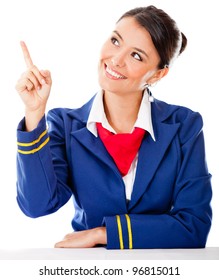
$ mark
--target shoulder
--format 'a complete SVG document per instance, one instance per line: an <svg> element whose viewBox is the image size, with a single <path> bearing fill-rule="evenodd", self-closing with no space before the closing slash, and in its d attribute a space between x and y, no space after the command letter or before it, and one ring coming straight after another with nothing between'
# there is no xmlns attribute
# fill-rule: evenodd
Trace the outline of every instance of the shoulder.
<svg viewBox="0 0 219 280"><path fill-rule="evenodd" d="M59 134L68 133L73 130L78 130L86 126L87 121L94 97L92 97L89 101L82 106L78 108L54 108L48 111L46 118L47 121L50 134L53 133Z"/></svg>
<svg viewBox="0 0 219 280"><path fill-rule="evenodd" d="M93 96L89 101L78 108L54 108L48 111L47 115L47 119L48 121L61 120L65 121L76 120L80 122L86 122L88 118L90 110L92 106L93 100L95 96Z"/></svg>
<svg viewBox="0 0 219 280"><path fill-rule="evenodd" d="M187 107L173 104L166 103L166 102L155 99L155 102L152 103L152 113L154 117L166 123L183 123L187 121L188 119L191 121L196 119L203 123L201 114Z"/></svg>
<svg viewBox="0 0 219 280"><path fill-rule="evenodd" d="M169 104L165 102L155 99L155 101L153 105L152 106L152 113L155 120L164 123L171 125L172 124L178 124L179 128L178 132L181 139L185 141L191 137L198 134L202 131L203 125L203 119L200 113L193 110L187 107L173 104Z"/></svg>

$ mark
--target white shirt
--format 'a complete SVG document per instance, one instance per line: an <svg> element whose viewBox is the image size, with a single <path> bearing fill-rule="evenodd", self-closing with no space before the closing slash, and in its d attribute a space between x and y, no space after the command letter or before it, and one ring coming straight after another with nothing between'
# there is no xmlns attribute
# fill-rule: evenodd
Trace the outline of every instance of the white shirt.
<svg viewBox="0 0 219 280"><path fill-rule="evenodd" d="M99 91L95 97L93 103L88 119L87 124L87 129L98 138L98 134L96 126L97 122L101 123L103 127L112 132L116 134L115 130L111 127L107 119L104 111L103 100L103 91ZM155 141L154 133L152 124L151 115L151 104L149 101L147 90L146 92L145 90L142 100L138 114L138 116L133 128L138 127L143 129L150 133L151 137ZM127 175L123 176L123 180L125 185L126 199L130 201L133 188L136 171L138 159L138 154L137 154L131 165Z"/></svg>

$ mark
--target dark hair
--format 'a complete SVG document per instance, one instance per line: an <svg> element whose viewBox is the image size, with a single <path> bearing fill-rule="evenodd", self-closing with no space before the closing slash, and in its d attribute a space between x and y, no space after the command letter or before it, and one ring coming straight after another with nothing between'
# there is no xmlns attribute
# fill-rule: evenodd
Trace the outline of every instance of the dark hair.
<svg viewBox="0 0 219 280"><path fill-rule="evenodd" d="M118 22L122 19L126 17L134 17L136 21L150 33L153 43L160 57L160 62L158 66L161 69L169 66L174 58L179 55L183 52L187 44L187 39L183 33L179 29L175 21L166 13L161 9L155 8L157 7L150 5L152 6L142 7L136 8L126 12L118 21Z"/></svg>

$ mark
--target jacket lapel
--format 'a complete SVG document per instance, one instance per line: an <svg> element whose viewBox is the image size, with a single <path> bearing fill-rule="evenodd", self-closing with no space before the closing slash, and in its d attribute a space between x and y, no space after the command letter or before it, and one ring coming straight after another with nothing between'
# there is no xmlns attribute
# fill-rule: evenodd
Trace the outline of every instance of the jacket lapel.
<svg viewBox="0 0 219 280"><path fill-rule="evenodd" d="M99 137L95 137L87 128L86 125L87 121L92 105L95 96L93 97L92 97L90 101L80 108L75 110L71 110L68 115L76 121L77 119L80 124L77 128L72 128L71 135L82 145L94 155L102 161L114 171L117 175L121 177L119 171L111 157L108 153L105 147Z"/></svg>
<svg viewBox="0 0 219 280"><path fill-rule="evenodd" d="M159 108L159 100L157 104L153 104L152 108L153 126L155 133L156 142L153 140L150 135L146 135L142 143L139 153L138 158L138 162L132 196L129 206L129 210L135 206L149 185L164 155L172 140L177 132L180 125L179 123L173 124L164 123L165 118L173 112L169 111L165 117L165 112Z"/></svg>
<svg viewBox="0 0 219 280"><path fill-rule="evenodd" d="M121 176L114 162L109 154L106 149L99 137L96 137L85 127L81 129L73 132L71 132L71 135L91 153L96 157L103 162L114 171L117 175L121 177Z"/></svg>

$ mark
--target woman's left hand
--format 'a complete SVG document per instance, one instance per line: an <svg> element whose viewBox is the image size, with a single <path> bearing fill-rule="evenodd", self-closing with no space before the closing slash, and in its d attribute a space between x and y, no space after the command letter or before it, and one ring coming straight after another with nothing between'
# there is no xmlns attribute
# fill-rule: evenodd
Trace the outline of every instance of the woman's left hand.
<svg viewBox="0 0 219 280"><path fill-rule="evenodd" d="M93 229L75 232L66 235L63 240L55 244L55 248L91 248L99 244L103 244L104 246L107 242L106 233L106 228L104 227L98 227Z"/></svg>

